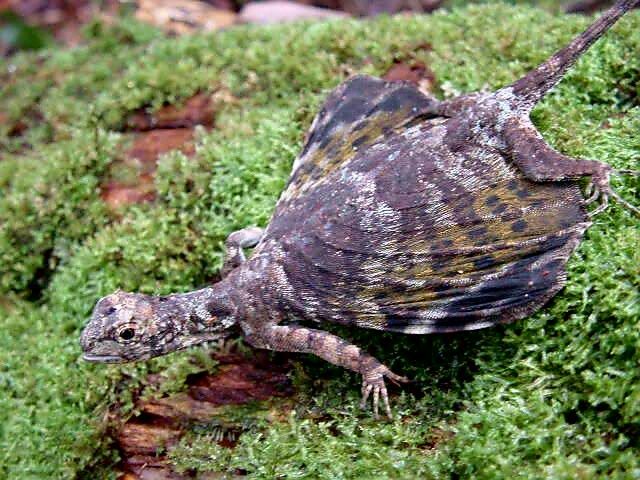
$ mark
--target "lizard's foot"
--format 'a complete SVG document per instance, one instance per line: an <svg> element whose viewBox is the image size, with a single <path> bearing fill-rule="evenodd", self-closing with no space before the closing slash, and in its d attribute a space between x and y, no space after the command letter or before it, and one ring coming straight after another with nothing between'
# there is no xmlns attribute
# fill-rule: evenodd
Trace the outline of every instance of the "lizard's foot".
<svg viewBox="0 0 640 480"><path fill-rule="evenodd" d="M584 204L590 204L599 200L599 206L588 214L592 217L602 212L608 207L609 197L612 197L622 205L640 216L640 209L631 204L618 195L610 186L610 177L611 173L628 174L632 174L637 175L637 172L629 170L621 170L617 171L605 164L601 164L601 168L593 174L585 192L588 197Z"/></svg>
<svg viewBox="0 0 640 480"><path fill-rule="evenodd" d="M379 419L379 401L381 395L388 418L393 418L390 407L387 390L384 379L385 376L396 384L408 382L407 378L395 374L382 364L363 374L362 393L362 399L360 404L360 408L365 409L369 397L373 391L373 404L374 418Z"/></svg>

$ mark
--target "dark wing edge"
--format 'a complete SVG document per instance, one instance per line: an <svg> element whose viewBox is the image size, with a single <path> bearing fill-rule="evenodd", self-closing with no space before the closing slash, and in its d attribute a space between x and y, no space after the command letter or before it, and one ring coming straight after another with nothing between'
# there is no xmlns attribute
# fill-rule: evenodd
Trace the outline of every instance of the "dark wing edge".
<svg viewBox="0 0 640 480"><path fill-rule="evenodd" d="M408 287L412 282L401 281L385 283L384 287L375 292L368 288L360 291L351 289L352 285L361 282L355 269L351 268L338 272L326 260L322 266L300 251L288 251L296 256L283 269L298 293L286 302L291 311L302 318L307 317L312 305L315 313L311 319L378 330L415 334L445 333L481 329L518 320L534 313L559 292L566 282L566 265L570 256L580 242L586 229L590 226L590 222L580 222L567 229L513 245L508 249L512 258L496 268L488 265L469 276L465 275L430 276L421 287ZM479 253L465 259L473 263L482 262L486 255ZM453 263L462 255L452 252L446 263ZM311 271L298 266L312 263L317 266ZM345 291L340 292L338 285L344 285ZM361 258L373 258L365 253ZM324 292L334 292L327 296Z"/></svg>
<svg viewBox="0 0 640 480"><path fill-rule="evenodd" d="M475 287L449 290L449 297L446 291L442 292L443 310L435 309L432 319L426 315L399 315L389 312L384 321L369 325L359 322L359 326L383 330L413 334L443 333L474 330L486 328L500 324L507 324L531 315L542 307L563 288L566 282L566 264L571 254L579 244L590 222L578 224L564 232L551 236L547 244L550 248L546 249L535 255L525 257L506 265L501 269L501 273L493 278L483 279Z"/></svg>

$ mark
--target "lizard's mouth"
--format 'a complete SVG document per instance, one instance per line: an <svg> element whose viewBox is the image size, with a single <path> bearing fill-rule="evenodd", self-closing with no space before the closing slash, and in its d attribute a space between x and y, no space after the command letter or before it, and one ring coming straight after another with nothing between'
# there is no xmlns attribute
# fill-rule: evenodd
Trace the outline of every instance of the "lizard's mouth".
<svg viewBox="0 0 640 480"><path fill-rule="evenodd" d="M86 353L83 355L83 359L90 362L113 363L122 363L126 361L122 357L115 355L97 355Z"/></svg>

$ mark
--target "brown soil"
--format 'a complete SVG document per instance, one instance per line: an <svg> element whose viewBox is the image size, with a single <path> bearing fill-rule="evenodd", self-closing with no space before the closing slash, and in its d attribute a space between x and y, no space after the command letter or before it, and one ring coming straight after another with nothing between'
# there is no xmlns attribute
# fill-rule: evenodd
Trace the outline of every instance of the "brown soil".
<svg viewBox="0 0 640 480"><path fill-rule="evenodd" d="M203 93L198 93L185 101L182 106L167 105L155 112L151 113L147 112L146 109L141 109L130 115L126 122L127 130L142 131L156 129L179 128L186 128L200 125L212 127L214 123L215 106L211 95Z"/></svg>
<svg viewBox="0 0 640 480"><path fill-rule="evenodd" d="M383 76L382 78L389 81L407 81L419 87L424 91L430 91L435 83L435 75L424 63L419 61L404 62L396 61Z"/></svg>
<svg viewBox="0 0 640 480"><path fill-rule="evenodd" d="M161 155L170 151L177 150L188 156L195 154L194 137L195 126L200 125L209 128L214 126L215 106L211 95L199 93L184 102L182 106L168 105L155 112L150 113L145 109L141 109L131 114L126 122L126 129L134 140L121 159L110 166L112 171L124 168L129 169L134 180L125 181L114 179L106 180L101 189L101 197L112 210L116 210L125 205L138 203L151 202L155 199L154 177L158 160Z"/></svg>

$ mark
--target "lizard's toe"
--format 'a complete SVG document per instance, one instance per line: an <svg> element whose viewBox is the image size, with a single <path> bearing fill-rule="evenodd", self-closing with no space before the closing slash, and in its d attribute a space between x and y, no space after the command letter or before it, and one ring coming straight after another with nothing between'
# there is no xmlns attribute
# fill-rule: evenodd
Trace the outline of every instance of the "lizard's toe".
<svg viewBox="0 0 640 480"><path fill-rule="evenodd" d="M382 397L382 401L384 405L385 412L388 418L393 418L391 410L386 386L384 378L385 376L395 383L405 382L409 381L406 378L395 374L381 364L379 367L367 373L363 374L362 395L362 399L360 403L360 408L365 410L369 397L373 391L373 408L374 418L379 419L379 409L380 397Z"/></svg>
<svg viewBox="0 0 640 480"><path fill-rule="evenodd" d="M624 207L640 216L640 209L625 200L610 187L610 177L612 172L626 174L636 174L636 172L631 170L622 170L614 171L607 165L603 164L601 169L597 171L592 175L591 180L587 186L585 193L588 197L585 201L587 205L598 201L599 205L588 214L592 217L604 211L609 206L609 198L612 197Z"/></svg>
<svg viewBox="0 0 640 480"><path fill-rule="evenodd" d="M610 179L611 167L604 164L599 164L601 167L592 174L591 179L586 190L588 197L585 201L587 205L598 201L599 205L592 211L588 215L592 217L602 212L608 207L609 201L609 195L611 194Z"/></svg>

